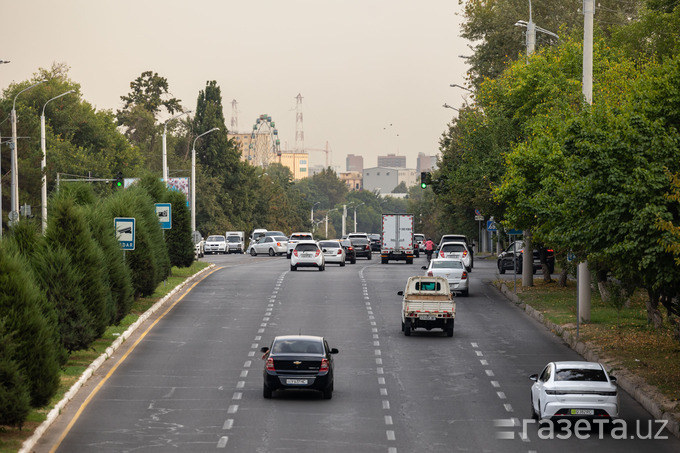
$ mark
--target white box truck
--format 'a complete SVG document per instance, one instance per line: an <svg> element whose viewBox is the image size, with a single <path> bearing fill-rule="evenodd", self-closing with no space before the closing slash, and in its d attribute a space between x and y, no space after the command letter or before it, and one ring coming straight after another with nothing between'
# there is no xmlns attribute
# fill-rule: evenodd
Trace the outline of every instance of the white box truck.
<svg viewBox="0 0 680 453"><path fill-rule="evenodd" d="M382 229L381 260L382 264L386 264L391 260L405 260L407 264L412 264L414 255L414 238L413 236L414 218L413 214L382 214Z"/></svg>

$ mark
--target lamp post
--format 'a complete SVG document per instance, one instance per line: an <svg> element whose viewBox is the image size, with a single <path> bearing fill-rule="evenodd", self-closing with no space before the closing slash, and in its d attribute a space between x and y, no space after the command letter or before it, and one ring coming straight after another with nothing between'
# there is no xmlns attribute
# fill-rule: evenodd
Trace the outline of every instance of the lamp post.
<svg viewBox="0 0 680 453"><path fill-rule="evenodd" d="M194 139L192 147L192 158L191 181L191 222L192 234L196 229L196 223L195 216L196 212L195 195L195 167L196 155L195 144L198 139L203 136L212 132L219 130L220 129L216 127L199 135Z"/></svg>
<svg viewBox="0 0 680 453"><path fill-rule="evenodd" d="M460 110L456 108L451 106L446 103L444 103L442 107L452 109L458 111Z"/></svg>
<svg viewBox="0 0 680 453"><path fill-rule="evenodd" d="M41 165L42 178L41 201L42 223L42 232L44 236L46 230L47 208L47 189L46 166L46 144L45 121L45 109L48 103L65 95L76 92L72 89L48 100L44 105L41 116L41 147L43 155Z"/></svg>
<svg viewBox="0 0 680 453"><path fill-rule="evenodd" d="M332 208L334 209L329 210L326 212L325 221L325 234L326 240L328 237L328 216L330 212L338 210L337 208Z"/></svg>
<svg viewBox="0 0 680 453"><path fill-rule="evenodd" d="M168 173L167 156L166 133L167 135L167 124L171 121L180 117L186 114L193 113L189 110L176 115L169 119L164 123L162 138L162 169L163 173L162 177L164 182L167 186Z"/></svg>
<svg viewBox="0 0 680 453"><path fill-rule="evenodd" d="M462 89L471 93L473 93L473 90L471 90L463 86L456 84L450 84L450 87L456 87ZM467 58L469 57L464 57Z"/></svg>
<svg viewBox="0 0 680 453"><path fill-rule="evenodd" d="M11 112L12 135L11 174L11 210L10 214L15 211L14 217L18 220L19 205L18 188L18 172L17 137L17 132L16 127L17 123L16 110L16 100L19 95L32 88L45 82L46 81L40 81L26 88L18 93L14 98L13 106Z"/></svg>
<svg viewBox="0 0 680 453"><path fill-rule="evenodd" d="M322 203L320 202L315 202L312 207L311 210L310 220L312 228L313 228L314 224L314 208L316 205Z"/></svg>
<svg viewBox="0 0 680 453"><path fill-rule="evenodd" d="M358 205L354 206L354 231L356 234L357 230L357 222L356 211L357 207L358 207L365 204L366 203L361 203Z"/></svg>

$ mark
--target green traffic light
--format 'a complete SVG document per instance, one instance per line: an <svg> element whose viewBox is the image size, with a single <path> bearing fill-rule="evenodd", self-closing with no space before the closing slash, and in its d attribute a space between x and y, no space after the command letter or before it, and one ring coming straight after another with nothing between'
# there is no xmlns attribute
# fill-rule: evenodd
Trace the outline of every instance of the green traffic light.
<svg viewBox="0 0 680 453"><path fill-rule="evenodd" d="M427 187L427 183L423 182L421 182L421 187L422 189L426 189Z"/></svg>

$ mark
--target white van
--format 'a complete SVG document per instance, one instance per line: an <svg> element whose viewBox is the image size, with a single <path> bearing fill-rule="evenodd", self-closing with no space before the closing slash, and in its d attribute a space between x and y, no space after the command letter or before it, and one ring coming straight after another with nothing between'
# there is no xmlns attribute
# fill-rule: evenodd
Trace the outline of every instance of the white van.
<svg viewBox="0 0 680 453"><path fill-rule="evenodd" d="M243 231L227 231L225 234L228 248L227 253L245 253L245 235Z"/></svg>
<svg viewBox="0 0 680 453"><path fill-rule="evenodd" d="M246 248L246 253L250 253L250 248L252 244L255 244L260 237L263 237L268 230L263 228L257 228L259 229L254 229L249 239L249 244L247 250Z"/></svg>

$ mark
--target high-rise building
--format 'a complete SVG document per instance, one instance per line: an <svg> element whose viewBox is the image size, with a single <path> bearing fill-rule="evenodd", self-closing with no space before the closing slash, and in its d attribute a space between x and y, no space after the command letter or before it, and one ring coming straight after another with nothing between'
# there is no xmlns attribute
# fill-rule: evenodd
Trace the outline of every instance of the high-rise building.
<svg viewBox="0 0 680 453"><path fill-rule="evenodd" d="M378 156L377 161L377 167L405 168L406 168L406 156L399 156L395 154L389 154L386 156Z"/></svg>
<svg viewBox="0 0 680 453"><path fill-rule="evenodd" d="M346 172L363 172L363 156L360 155L348 154L346 160Z"/></svg>
<svg viewBox="0 0 680 453"><path fill-rule="evenodd" d="M428 171L432 170L436 168L437 158L436 156L429 156L424 153L420 152L418 155L416 169L418 173L424 171Z"/></svg>

